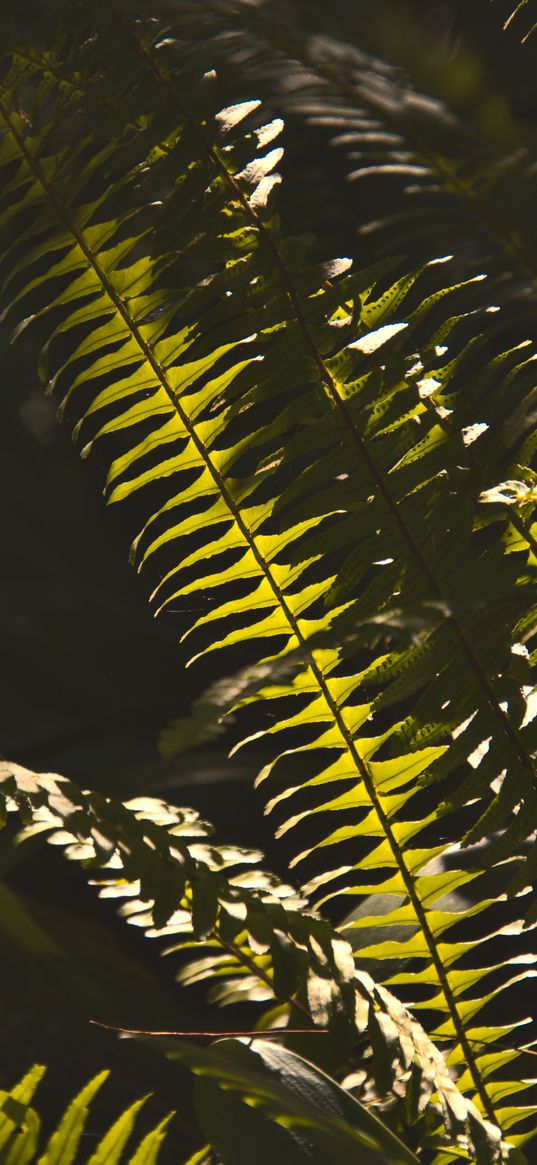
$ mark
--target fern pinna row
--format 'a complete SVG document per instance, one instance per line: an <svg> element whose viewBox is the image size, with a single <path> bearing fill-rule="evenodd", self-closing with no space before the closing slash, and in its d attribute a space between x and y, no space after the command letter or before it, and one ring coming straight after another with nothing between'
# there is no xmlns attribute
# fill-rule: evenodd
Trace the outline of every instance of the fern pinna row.
<svg viewBox="0 0 537 1165"><path fill-rule="evenodd" d="M182 636L192 642L192 659L223 651L230 667L247 654L260 679L241 701L252 737L277 746L259 781L270 781L278 831L296 831L296 861L304 870L304 891L318 907L333 899L359 902L345 928L360 958L424 1016L469 1098L486 1120L485 1156L504 1152L491 1129L499 1127L515 1147L525 1142L533 1108L511 1098L510 1050L489 1050L509 1028L479 1019L481 1010L526 975L526 940L509 937L536 919L528 894L537 860L528 846L536 818L536 727L527 698L533 684L535 615L534 433L531 428L535 380L533 347L519 337L510 299L493 270L489 296L483 266L469 272L454 259L418 248L420 260L381 257L374 266L309 260L310 239L285 235L275 210L282 125L253 99L219 106L212 66L213 38L181 39L193 21L191 5L180 3L163 23L108 2L95 14L76 4L65 11L63 42L37 53L10 52L2 81L1 215L8 241L2 264L3 314L19 335L32 325L42 339L39 369L82 447L107 465L106 499L128 501L136 534L132 557L148 579L155 609L197 610ZM461 838L475 845L472 867L457 858ZM224 7L249 33L247 5ZM480 914L480 940L468 942L465 921ZM320 85L330 110L330 69ZM311 824L319 813L317 840L311 844ZM497 882L482 893L485 872Z"/></svg>
<svg viewBox="0 0 537 1165"><path fill-rule="evenodd" d="M179 955L194 950L196 958L183 964L177 977L181 983L211 982L211 998L224 1006L239 1001L266 1005L255 1026L260 1034L285 1035L292 1045L311 1056L312 1035L322 1038L321 1064L337 1069L345 1061L363 1076L362 1096L367 1106L354 1107L361 1153L372 1147L374 1165L382 1161L407 1163L418 1160L391 1133L387 1136L368 1112L394 1084L402 1097L395 1121L402 1136L420 1127L422 1142L449 1148L455 1139L459 1151L481 1145L485 1152L497 1143L497 1134L487 1126L476 1107L459 1093L442 1056L419 1024L393 994L355 966L350 944L276 876L258 867L262 854L236 846L215 846L208 825L191 809L178 809L155 798L139 797L123 805L101 794L82 791L75 783L53 774L33 774L19 765L0 765L0 806L3 813L18 812L24 822L19 841L40 836L91 871L102 898L125 899L120 913L152 937L174 941L163 953ZM159 1042L157 1046L195 1069L204 1068L206 1053L189 1043ZM233 1088L233 1073L217 1060L215 1064L220 1081ZM121 1116L121 1129L132 1131L136 1107ZM291 1107L291 1115L297 1116L291 1087L290 1095L278 1098ZM292 1071L294 1051L278 1067ZM217 1032L163 1033L154 1035L213 1035ZM14 1136L7 1110L5 1135ZM41 1076L30 1075L34 1088Z"/></svg>

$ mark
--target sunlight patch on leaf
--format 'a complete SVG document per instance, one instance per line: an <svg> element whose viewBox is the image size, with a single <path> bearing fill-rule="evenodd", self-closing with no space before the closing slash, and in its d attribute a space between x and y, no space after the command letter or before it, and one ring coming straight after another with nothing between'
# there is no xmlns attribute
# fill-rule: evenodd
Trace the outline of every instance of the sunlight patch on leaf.
<svg viewBox="0 0 537 1165"><path fill-rule="evenodd" d="M349 348L359 351L366 355L370 355L379 349L393 337L404 329L408 327L407 323L403 322L401 323L387 324L370 332L348 345Z"/></svg>

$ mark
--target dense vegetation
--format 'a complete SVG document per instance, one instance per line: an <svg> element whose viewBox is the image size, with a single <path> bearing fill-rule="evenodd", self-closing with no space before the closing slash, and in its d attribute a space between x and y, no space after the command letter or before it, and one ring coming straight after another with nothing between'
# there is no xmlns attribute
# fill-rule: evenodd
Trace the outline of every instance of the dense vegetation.
<svg viewBox="0 0 537 1165"><path fill-rule="evenodd" d="M1 322L14 347L5 388L33 362L45 392L119 518L106 529L125 547L164 630L157 646L139 612L140 596L109 553L114 584L96 613L92 580L62 574L62 687L54 691L54 638L12 630L17 597L4 610L25 692L6 699L22 731L7 730L9 758L1 768L5 1019L10 1052L0 1096L0 1161L7 1165L170 1161L250 1165L250 1161L379 1162L529 1161L537 1111L532 1070L537 795L535 679L537 616L536 332L537 272L533 208L537 182L533 130L515 121L484 78L505 36L515 71L535 59L527 6L482 5L467 26L466 69L481 78L474 94L447 65L439 80L453 105L417 90L396 62L388 31L373 12L269 0L78 1L44 13L38 3L6 19L0 93ZM68 690L89 671L93 636L101 636L92 683L104 686L107 726L96 766L86 740L61 767L62 739L94 729ZM69 538L81 539L83 568L110 552L84 532L85 509L65 501ZM400 59L425 86L435 69L408 30ZM55 506L43 506L38 559L56 547ZM46 444L50 423L33 396L22 417ZM99 896L154 942L130 936ZM178 994L153 952L171 954ZM461 50L449 25L443 50L447 63ZM23 445L22 478L33 478L33 448ZM73 1099L72 1069L92 1079ZM109 1105L98 1106L110 1062ZM161 761L151 751L159 726Z"/></svg>

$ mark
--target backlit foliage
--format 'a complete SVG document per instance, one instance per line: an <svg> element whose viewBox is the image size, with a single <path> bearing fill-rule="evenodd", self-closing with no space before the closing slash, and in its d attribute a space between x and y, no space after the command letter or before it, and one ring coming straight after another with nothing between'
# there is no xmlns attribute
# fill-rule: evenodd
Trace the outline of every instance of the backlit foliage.
<svg viewBox="0 0 537 1165"><path fill-rule="evenodd" d="M510 1023L494 1024L495 1002L531 972L527 936L537 920L531 889L536 870L537 723L532 714L536 633L535 410L537 371L531 328L536 306L537 258L519 206L505 191L536 184L527 161L484 158L444 108L415 94L389 66L331 42L298 43L265 7L225 0L146 7L100 2L67 5L54 44L7 47L0 97L0 215L6 241L1 267L3 315L17 339L33 327L42 339L38 371L83 452L106 466L105 498L129 508L133 562L146 580L153 609L183 612L189 663L216 652L236 678L220 689L216 719L233 712L237 747L262 740L272 757L258 777L278 833L292 837L300 905L274 884L217 883L226 854L191 868L168 818L137 833L137 806L113 809L124 840L88 832L86 801L67 818L68 854L121 872L104 892L127 896L126 914L161 929L188 936L204 959L181 970L184 981L208 976L218 1001L275 999L285 1022L300 1007L315 1022L390 1047L384 1093L401 1073L407 1123L422 1116L417 1077L439 1108L423 1122L424 1145L437 1162L498 1159L526 1141L535 1112L516 1073ZM287 232L277 212L287 125L291 152L303 131L329 141L342 155L356 196L364 242L356 260L326 256L321 241ZM420 1016L457 1079L458 1094L416 1054L408 1008ZM29 798L31 828L56 828L48 783L40 804ZM341 935L314 912L329 903ZM182 854L171 883L157 867ZM22 808L17 777L8 776L8 794ZM166 733L167 750L180 743L184 726Z"/></svg>

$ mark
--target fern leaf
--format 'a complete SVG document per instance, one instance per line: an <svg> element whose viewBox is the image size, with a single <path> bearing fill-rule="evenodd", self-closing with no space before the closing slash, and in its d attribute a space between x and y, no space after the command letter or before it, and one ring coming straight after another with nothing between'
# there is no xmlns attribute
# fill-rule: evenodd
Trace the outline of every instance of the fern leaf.
<svg viewBox="0 0 537 1165"><path fill-rule="evenodd" d="M191 1155L185 1163L184 1161L184 1165L211 1165L212 1150L208 1145Z"/></svg>
<svg viewBox="0 0 537 1165"><path fill-rule="evenodd" d="M117 1165L121 1157L126 1144L133 1130L138 1112L147 1098L145 1097L136 1101L122 1113L100 1141L97 1147L88 1160L88 1165Z"/></svg>
<svg viewBox="0 0 537 1165"><path fill-rule="evenodd" d="M284 10L268 13L237 0L207 6L204 24L194 4L183 3L172 28L179 39L203 35L211 45L212 57L231 99L237 84L238 61L241 83L246 78L268 97L291 131L297 167L305 165L314 142L328 142L342 159L349 181L337 187L337 219L345 218L349 236L358 228L361 255L415 256L416 263L436 253L439 221L446 253L453 253L459 270L483 271L498 278L498 294L514 301L517 293L506 272L514 271L535 289L536 267L532 228L524 189L532 182L530 161L521 150L506 159L484 150L476 132L460 124L450 110L438 100L414 90L401 71L347 43L340 43L325 36L304 38ZM322 207L319 222L334 233L334 188L321 191ZM302 204L309 193L300 188ZM284 80L292 73L292 88ZM528 318L520 304L522 318Z"/></svg>
<svg viewBox="0 0 537 1165"><path fill-rule="evenodd" d="M129 1158L128 1165L156 1165L161 1147L165 1139L167 1128L174 1114L170 1113L143 1137L132 1156Z"/></svg>
<svg viewBox="0 0 537 1165"><path fill-rule="evenodd" d="M387 989L376 985L368 974L356 970L350 946L329 924L315 915L274 876L257 869L241 872L240 865L255 865L261 856L253 852L207 844L207 830L191 810L177 810L149 797L123 806L91 793L82 793L73 783L52 775L36 776L19 767L7 765L1 775L1 795L10 807L28 815L22 838L43 831L51 844L63 846L67 857L98 871L97 883L101 896L127 900L121 910L127 920L144 928L149 936L173 940L168 953L196 950L196 959L182 968L179 979L184 983L212 982L211 996L221 1004L243 1001L270 1004L260 1023L270 1028L275 1020L272 1009L275 1002L281 1004L276 1019L284 1036L286 1023L323 1025L337 1055L369 1035L378 1054L383 1047L382 1060L373 1062L375 1085L383 1093L388 1062L390 1082L397 1079L400 1090L413 1089L417 1120L435 1094L441 1101L448 1144L454 1128L463 1140L480 1121L477 1109L458 1092L442 1056L404 1006ZM132 1120L129 1111L107 1136L114 1140ZM205 910L208 886L212 908L210 931ZM436 1137L443 1138L434 1109L431 1114ZM498 1138L483 1126L493 1151Z"/></svg>
<svg viewBox="0 0 537 1165"><path fill-rule="evenodd" d="M0 1150L6 1165L30 1165L33 1161L40 1165L63 1165L80 1160L79 1147L90 1112L92 1101L110 1074L107 1070L96 1075L69 1104L59 1121L56 1131L52 1133L38 1158L38 1145L41 1123L37 1112L30 1106L35 1090L46 1070L42 1065L34 1065L20 1082L9 1093L3 1092L0 1099ZM147 1098L143 1097L132 1104L121 1114L99 1141L98 1146L88 1160L88 1165L98 1165L102 1162L118 1165L125 1160L124 1151L135 1127L137 1114ZM155 1165L173 1112L143 1137L133 1155L129 1157L128 1165Z"/></svg>
<svg viewBox="0 0 537 1165"><path fill-rule="evenodd" d="M52 1135L44 1151L39 1158L38 1165L70 1165L75 1160L81 1136L85 1126L89 1111L89 1106L94 1097L110 1073L105 1070L94 1077L79 1093L70 1104L61 1119L56 1130Z"/></svg>
<svg viewBox="0 0 537 1165"><path fill-rule="evenodd" d="M29 1105L45 1071L44 1065L34 1065L18 1084L8 1093L4 1091L0 1094L0 1150L8 1165L24 1165L35 1156L40 1130L40 1120Z"/></svg>

